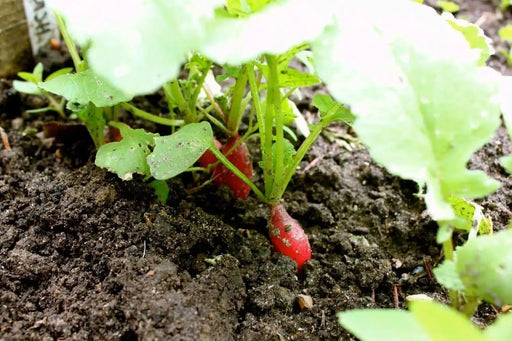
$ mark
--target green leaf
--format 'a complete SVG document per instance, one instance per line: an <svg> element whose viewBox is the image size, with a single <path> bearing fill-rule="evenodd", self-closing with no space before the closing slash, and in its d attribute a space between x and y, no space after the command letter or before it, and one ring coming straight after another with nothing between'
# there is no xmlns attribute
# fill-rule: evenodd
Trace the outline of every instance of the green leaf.
<svg viewBox="0 0 512 341"><path fill-rule="evenodd" d="M437 267L433 269L433 272L437 281L446 288L450 290L454 290L463 291L465 287L458 274L456 270L455 261L445 260L442 264Z"/></svg>
<svg viewBox="0 0 512 341"><path fill-rule="evenodd" d="M356 3L343 2L343 10L336 11L339 20L344 26L332 26L325 30L324 35L312 44L316 69L336 100L348 105L357 117L354 128L374 159L385 166L391 173L417 182L427 187L425 199L429 213L435 220L451 220L456 216L446 199L452 195L469 198L482 197L496 190L501 185L480 171L467 170L466 165L471 155L490 139L499 125L500 108L493 98L497 93L497 84L498 75L489 69L476 66L478 57L459 33L454 30L438 15L431 9L410 1L392 1L372 2L372 11L366 11L364 17L357 15L361 10ZM433 35L444 39L432 39ZM357 50L346 46L358 46ZM366 41L362 47L359 41ZM374 56L379 56L377 63Z"/></svg>
<svg viewBox="0 0 512 341"><path fill-rule="evenodd" d="M155 138L155 147L152 153L148 156L147 161L150 167L152 176L156 179L165 180L173 177L181 173L194 164L213 142L213 133L209 122L202 122L187 125L172 135Z"/></svg>
<svg viewBox="0 0 512 341"><path fill-rule="evenodd" d="M502 314L491 326L489 326L485 329L484 334L489 341L508 341L512 340L512 316L511 312L506 314Z"/></svg>
<svg viewBox="0 0 512 341"><path fill-rule="evenodd" d="M479 205L475 203L470 202L463 199L452 196L446 199L451 204L456 216L462 220L462 224L457 224L456 227L465 231L468 232L474 227L478 232L483 233L488 233L492 228L492 223L490 219L483 214L483 208Z"/></svg>
<svg viewBox="0 0 512 341"><path fill-rule="evenodd" d="M284 67L286 68L278 68L279 78L279 88L296 88L305 87L321 83L318 77L314 75L306 73L301 72L297 70ZM261 66L261 70L266 77L268 77L268 66Z"/></svg>
<svg viewBox="0 0 512 341"><path fill-rule="evenodd" d="M130 94L143 94L153 92L166 82L177 77L181 65L186 61L186 55L192 51L200 52L219 64L237 65L255 58L264 53L280 54L298 44L312 40L317 37L332 19L325 14L332 2L328 0L282 0L263 6L266 1L259 0L251 4L257 12L246 17L230 18L216 10L224 4L224 0L176 0L172 1L150 0L146 1L128 0L121 3L96 0L72 3L66 0L50 0L51 6L64 16L74 39L82 46L89 46L86 52L87 61L91 68L114 86ZM232 7L233 12L244 11L243 1L230 1L227 5Z"/></svg>
<svg viewBox="0 0 512 341"><path fill-rule="evenodd" d="M500 161L502 165L505 169L507 172L512 173L512 157L510 156L506 156L508 157L502 157L500 160Z"/></svg>
<svg viewBox="0 0 512 341"><path fill-rule="evenodd" d="M292 164L293 158L293 157L296 153L295 149L293 145L289 140L285 139L284 140L284 146L283 165L285 169L290 165ZM276 148L276 144L272 144L272 155L274 156L273 163L273 172L275 175L276 171L276 153L277 149Z"/></svg>
<svg viewBox="0 0 512 341"><path fill-rule="evenodd" d="M80 2L71 2L67 0L51 0L50 5L64 16L75 41L82 46L90 45L86 52L86 59L91 68L114 86L130 94L144 94L153 92L166 82L177 77L181 65L186 61L188 51L198 51L200 46L210 39L209 35L216 8L223 6L224 0L179 0L167 1L155 0L141 1L137 0L115 1L92 0Z"/></svg>
<svg viewBox="0 0 512 341"><path fill-rule="evenodd" d="M512 3L511 0L501 0L500 3L500 9L501 11L505 11Z"/></svg>
<svg viewBox="0 0 512 341"><path fill-rule="evenodd" d="M238 78L240 73L241 68L240 67L225 65L223 68L226 73L218 76L217 75L216 79L218 82L222 82L231 77L234 78Z"/></svg>
<svg viewBox="0 0 512 341"><path fill-rule="evenodd" d="M95 106L90 102L89 105L81 111L77 112L78 118L83 121L86 126L89 133L95 144L96 148L100 148L105 143L104 130L106 122L103 113L102 109Z"/></svg>
<svg viewBox="0 0 512 341"><path fill-rule="evenodd" d="M38 84L42 89L62 96L66 98L76 111L80 110L90 102L94 103L96 107L109 107L119 103L129 101L132 97L127 95L111 86L105 81L95 74L90 69L79 73L63 75Z"/></svg>
<svg viewBox="0 0 512 341"><path fill-rule="evenodd" d="M291 60L295 57L296 57L299 52L303 51L303 53L306 48L308 48L308 44L301 44L294 46L289 49L278 57L278 69L283 69L288 67Z"/></svg>
<svg viewBox="0 0 512 341"><path fill-rule="evenodd" d="M310 73L315 73L315 69L313 63L313 56L311 51L309 50L306 50L298 52L295 56L295 57L307 67Z"/></svg>
<svg viewBox="0 0 512 341"><path fill-rule="evenodd" d="M304 73L294 69L288 68L284 68L286 69L279 70L279 86L285 88L301 87L305 87L313 85L320 83L320 81L317 76L310 74Z"/></svg>
<svg viewBox="0 0 512 341"><path fill-rule="evenodd" d="M410 310L422 328L428 335L430 340L453 340L476 341L486 341L486 339L480 330L465 316L461 313L451 308L436 302L424 301L414 301L409 304Z"/></svg>
<svg viewBox="0 0 512 341"><path fill-rule="evenodd" d="M504 26L499 29L498 34L499 35L501 39L508 41L512 41L512 25L509 24Z"/></svg>
<svg viewBox="0 0 512 341"><path fill-rule="evenodd" d="M506 304L512 304L512 230L507 230L491 235L481 235L469 241L457 250L457 254L456 267L460 277L470 295L478 296L489 302L500 306Z"/></svg>
<svg viewBox="0 0 512 341"><path fill-rule="evenodd" d="M34 80L35 83L41 82L43 79L43 65L40 61L34 68L33 72Z"/></svg>
<svg viewBox="0 0 512 341"><path fill-rule="evenodd" d="M39 82L37 78L32 73L26 72L20 72L16 75L22 79L28 82L30 82L36 84Z"/></svg>
<svg viewBox="0 0 512 341"><path fill-rule="evenodd" d="M68 68L63 68L54 72L48 76L45 80L46 81L52 80L53 79L59 76L64 75L65 75L72 72L73 70L73 68L71 67L66 67Z"/></svg>
<svg viewBox="0 0 512 341"><path fill-rule="evenodd" d="M492 46L492 40L486 36L484 32L481 28L476 25L472 24L466 20L456 19L451 15L445 17L449 24L456 30L463 34L463 35L467 41L473 49L477 49L480 53L480 59L478 62L478 66L484 66L488 58L495 52Z"/></svg>
<svg viewBox="0 0 512 341"><path fill-rule="evenodd" d="M38 85L32 82L26 81L13 80L13 86L16 91L32 95L39 95L41 94L41 90L38 86Z"/></svg>
<svg viewBox="0 0 512 341"><path fill-rule="evenodd" d="M134 172L146 176L150 176L150 170L145 158L150 154L150 146L154 145L153 139L159 134L146 133L143 129L132 129L123 123L115 122L110 124L119 129L123 139L118 142L114 142L102 145L97 152L95 164L100 167L106 168L110 171L116 173L122 180L132 180Z"/></svg>
<svg viewBox="0 0 512 341"><path fill-rule="evenodd" d="M437 1L437 5L444 11L452 13L458 12L460 8L459 5L454 2L450 1Z"/></svg>
<svg viewBox="0 0 512 341"><path fill-rule="evenodd" d="M226 0L225 7L226 11L231 15L236 16L246 16L247 14L247 8L243 9L241 0Z"/></svg>
<svg viewBox="0 0 512 341"><path fill-rule="evenodd" d="M245 18L217 18L210 28L208 40L201 46L200 51L218 63L235 65L252 60L264 53L282 54L291 48L302 43L311 41L321 34L325 26L329 24L332 18L325 14L332 6L333 2L329 0L312 1L308 0L284 0L275 2L266 6L260 11Z"/></svg>
<svg viewBox="0 0 512 341"><path fill-rule="evenodd" d="M251 9L253 13L257 12L263 8L263 7L272 2L277 1L275 0L247 0L247 2L251 8Z"/></svg>
<svg viewBox="0 0 512 341"><path fill-rule="evenodd" d="M512 96L511 98L512 90L512 76L502 76L500 80L500 95L499 97L503 119L509 135L512 137ZM503 166L508 172L512 174L512 156L502 157L500 160Z"/></svg>
<svg viewBox="0 0 512 341"><path fill-rule="evenodd" d="M155 193L160 201L163 203L166 203L168 199L170 189L166 181L162 180L154 180L149 183L149 184L155 191Z"/></svg>
<svg viewBox="0 0 512 341"><path fill-rule="evenodd" d="M323 122L326 125L334 121L341 121L351 125L354 123L355 117L353 113L348 109L341 104L333 100L331 96L322 94L316 94L313 98L312 104L319 110Z"/></svg>
<svg viewBox="0 0 512 341"><path fill-rule="evenodd" d="M339 323L358 338L365 341L408 341L412 340L419 341L426 341L430 340L427 335L410 312L402 310L383 309L350 310L337 314Z"/></svg>

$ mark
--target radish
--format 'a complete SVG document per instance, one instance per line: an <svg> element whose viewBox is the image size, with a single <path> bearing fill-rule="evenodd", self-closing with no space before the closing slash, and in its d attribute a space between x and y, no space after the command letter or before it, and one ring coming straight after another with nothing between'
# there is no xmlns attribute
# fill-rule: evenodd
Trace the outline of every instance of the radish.
<svg viewBox="0 0 512 341"><path fill-rule="evenodd" d="M298 221L292 218L287 212L280 202L270 205L270 218L268 227L271 241L275 249L280 253L294 260L297 264L298 268L297 272L300 273L305 262L312 257L312 253L308 238Z"/></svg>
<svg viewBox="0 0 512 341"><path fill-rule="evenodd" d="M229 138L221 150L230 162L249 178L252 178L253 169L250 154L246 145L244 142L240 143L229 155L226 155L229 150L239 141L240 136L235 136ZM219 187L224 184L228 186L232 189L234 198L245 199L247 198L251 190L249 186L234 174L222 164L218 164L213 171L213 178L217 186Z"/></svg>
<svg viewBox="0 0 512 341"><path fill-rule="evenodd" d="M206 168L210 165L218 161L217 160L217 159L210 150L206 150L203 154L199 159L198 161L201 167ZM221 148L222 144L221 142L220 142L216 139L214 139L214 142L217 147L217 148Z"/></svg>

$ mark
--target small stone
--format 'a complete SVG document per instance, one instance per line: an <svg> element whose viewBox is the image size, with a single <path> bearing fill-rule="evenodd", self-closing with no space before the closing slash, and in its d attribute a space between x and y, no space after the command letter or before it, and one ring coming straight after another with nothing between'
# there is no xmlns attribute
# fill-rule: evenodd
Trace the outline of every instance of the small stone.
<svg viewBox="0 0 512 341"><path fill-rule="evenodd" d="M406 298L407 303L408 302L415 301L433 301L433 298L430 297L425 294L416 294L412 295L408 295Z"/></svg>
<svg viewBox="0 0 512 341"><path fill-rule="evenodd" d="M298 302L301 309L302 310L308 309L306 310L308 310L312 308L313 306L313 301L311 296L301 294L297 296L298 298Z"/></svg>

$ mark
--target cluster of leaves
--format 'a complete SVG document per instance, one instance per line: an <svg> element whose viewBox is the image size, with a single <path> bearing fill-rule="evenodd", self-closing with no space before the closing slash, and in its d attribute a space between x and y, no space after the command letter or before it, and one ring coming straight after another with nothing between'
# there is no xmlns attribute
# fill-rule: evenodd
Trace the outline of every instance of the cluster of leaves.
<svg viewBox="0 0 512 341"><path fill-rule="evenodd" d="M52 5L67 16L70 30L81 45L87 47L87 60L93 70L119 89L131 95L152 92L167 81L176 77L187 53L196 50L216 63L234 65L254 60L263 53L280 54L303 42L309 42L316 73L339 102L348 104L358 117L353 127L365 143L375 160L387 167L390 172L426 185L425 199L430 213L436 220L448 221L456 217L447 199L451 196L464 197L481 197L494 191L500 184L477 171L468 171L465 166L471 154L490 138L499 124L500 105L491 99L497 92L498 77L487 68L479 66L478 53L468 45L465 39L429 8L404 0L395 0L384 3L372 1L362 7L348 2L281 1L265 6L255 14L233 17L234 8L244 8L242 1L231 1L239 6L226 11L222 1L191 3L183 0L163 3L152 1L145 2L133 1L123 2L123 11L117 10L118 3L94 1L77 4L54 0ZM91 26L87 18L98 17L97 8L103 8L102 13L108 13L108 20L96 20L99 24ZM404 20L400 13L411 13L414 20ZM375 63L374 55L379 55L379 62ZM444 39L430 39L441 35ZM309 25L300 24L307 19ZM333 13L327 18L324 13Z"/></svg>
<svg viewBox="0 0 512 341"><path fill-rule="evenodd" d="M416 181L425 190L423 194L429 214L439 222L438 242L443 244L445 262L436 272L439 281L451 289L454 302L463 302L469 312L482 299L498 304L511 303L510 233L475 237L476 233L491 229L489 221L464 199L485 197L501 185L481 171L467 169L466 165L472 154L490 139L500 124L500 111L504 110L506 125L511 128L506 92L512 91L510 81L484 65L492 50L478 27L450 18L443 18L427 7L408 0L368 1L363 4L351 1L310 0L280 1L263 0L141 1L134 0L105 2L98 0L75 3L63 0L52 0L51 5L65 17L72 35L83 48L89 69L43 81L41 77L30 79L32 90L50 92L66 97L68 108L86 123L99 149L96 163L115 172L125 180L138 173L158 179L167 179L188 169L209 148L222 163L231 165L216 148L210 122L198 122L209 115L198 108L199 95L212 64L223 65L227 75L236 81L229 94L230 114L225 127L228 133L236 132L246 104L251 103L258 123L254 126L261 139L265 192L260 192L251 182L251 188L265 202L274 203L281 197L298 164L322 129L334 120L349 122L367 147L372 157L395 175ZM136 109L125 103L135 95L150 93L162 86L172 114L176 108L186 116L179 122L172 117L167 124L182 127L172 135L160 136L117 123L110 124L120 130L123 141L103 144L104 108L120 105L136 113ZM297 151L283 135L287 112L294 112L287 95L297 88L321 81L326 84L332 96L317 96L313 103L321 113L320 123L305 131L306 139ZM421 325L429 312L445 308L419 303L413 305L413 314ZM470 242L455 251L452 244L453 230L464 230L470 233ZM309 65L312 74L300 72L287 67L294 56ZM181 65L188 62L189 83L177 81ZM210 98L212 111L223 106ZM504 167L512 168L510 159L503 159ZM497 256L496 249L508 253ZM247 83L251 91L244 94ZM344 325L352 323L342 317Z"/></svg>
<svg viewBox="0 0 512 341"><path fill-rule="evenodd" d="M512 313L502 316L492 325L486 328L482 333L467 317L453 309L435 302L417 300L409 303L409 311L386 309L376 309L354 310L338 314L339 322L360 339L367 341L401 341L416 340L420 341L437 340L497 341L503 341L512 339ZM367 327L370 320L373 327Z"/></svg>

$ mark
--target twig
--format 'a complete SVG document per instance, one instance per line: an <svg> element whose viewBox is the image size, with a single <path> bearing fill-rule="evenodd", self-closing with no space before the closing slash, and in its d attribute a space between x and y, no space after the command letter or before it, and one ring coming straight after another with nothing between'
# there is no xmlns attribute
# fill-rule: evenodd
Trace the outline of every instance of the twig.
<svg viewBox="0 0 512 341"><path fill-rule="evenodd" d="M4 146L6 150L11 150L10 143L9 145L8 137L3 128L1 126L0 128L0 135Z"/></svg>
<svg viewBox="0 0 512 341"><path fill-rule="evenodd" d="M398 290L398 286L396 285L393 286L393 291L394 305L395 309L399 309L399 301Z"/></svg>
<svg viewBox="0 0 512 341"><path fill-rule="evenodd" d="M423 259L425 267L426 273L430 281L433 281L434 279L433 271L432 270L432 266L430 262L430 260L425 257Z"/></svg>

